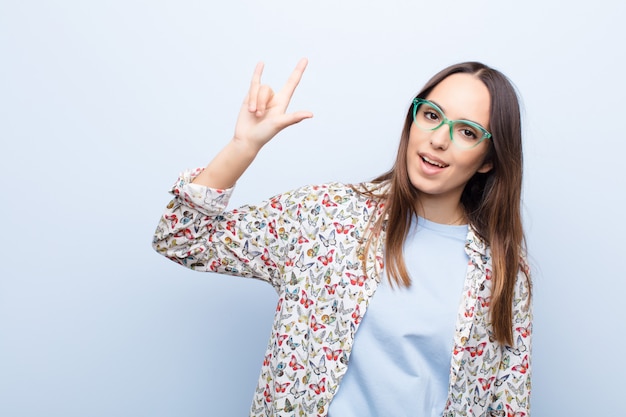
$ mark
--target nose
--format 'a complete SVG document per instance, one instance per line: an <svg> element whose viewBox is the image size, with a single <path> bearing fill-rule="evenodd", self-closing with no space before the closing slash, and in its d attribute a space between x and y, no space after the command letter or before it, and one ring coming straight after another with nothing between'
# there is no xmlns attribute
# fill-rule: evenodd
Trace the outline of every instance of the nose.
<svg viewBox="0 0 626 417"><path fill-rule="evenodd" d="M440 127L435 130L431 132L430 142L433 147L437 149L447 149L450 143L450 127L444 122Z"/></svg>

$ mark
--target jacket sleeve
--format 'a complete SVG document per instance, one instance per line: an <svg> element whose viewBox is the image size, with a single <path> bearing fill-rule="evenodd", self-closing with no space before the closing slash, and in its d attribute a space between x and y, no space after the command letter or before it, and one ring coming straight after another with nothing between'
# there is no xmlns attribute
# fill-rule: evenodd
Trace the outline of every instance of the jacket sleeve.
<svg viewBox="0 0 626 417"><path fill-rule="evenodd" d="M513 346L503 346L502 360L495 384L496 388L494 395L499 409L507 415L524 416L529 417L530 411L531 371L532 306L530 296L530 279L527 265L523 263L519 274L514 293L513 308Z"/></svg>
<svg viewBox="0 0 626 417"><path fill-rule="evenodd" d="M281 266L283 263L286 235L279 237L278 230L291 230L291 221L285 211L287 194L275 197L257 206L248 205L237 209L225 211L233 188L224 190L210 188L190 183L201 171L201 169L182 173L171 190L174 197L167 206L156 229L153 240L153 249L173 261L194 270L256 278L269 282L276 288L280 287Z"/></svg>

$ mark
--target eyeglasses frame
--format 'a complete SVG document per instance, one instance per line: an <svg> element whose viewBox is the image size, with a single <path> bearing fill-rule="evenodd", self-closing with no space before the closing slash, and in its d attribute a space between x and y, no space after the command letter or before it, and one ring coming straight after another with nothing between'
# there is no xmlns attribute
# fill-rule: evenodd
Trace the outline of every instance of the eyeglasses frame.
<svg viewBox="0 0 626 417"><path fill-rule="evenodd" d="M433 131L439 129L444 124L448 125L451 142L461 149L473 149L486 139L492 138L492 134L477 123L467 120L451 120L446 117L444 112L434 103L426 99L416 97L413 101L413 121L416 125L419 128L426 131ZM454 125L458 123L463 123L475 128L482 132L483 136L476 141L476 143L469 147L462 146L455 142L454 138L453 129ZM417 110L420 104L426 104L439 112L442 116L442 121L435 127L430 129L426 129L420 126L416 121Z"/></svg>

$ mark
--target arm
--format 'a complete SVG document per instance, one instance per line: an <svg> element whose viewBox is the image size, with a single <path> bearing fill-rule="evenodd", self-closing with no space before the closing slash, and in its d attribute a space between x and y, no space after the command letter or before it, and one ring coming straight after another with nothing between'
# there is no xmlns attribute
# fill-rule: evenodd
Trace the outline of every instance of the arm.
<svg viewBox="0 0 626 417"><path fill-rule="evenodd" d="M281 248L275 237L274 223L285 221L274 200L258 207L248 206L229 212L225 211L234 184L254 159L259 150L281 130L306 118L312 117L311 112L298 112L287 114L286 109L308 63L304 58L299 62L283 88L276 95L271 88L261 83L263 64L259 63L255 69L250 88L239 114L233 138L205 169L183 174L172 189L175 198L170 202L157 228L153 241L155 250L174 261L195 270L215 272L254 277L272 281L277 277L277 260L281 255Z"/></svg>
<svg viewBox="0 0 626 417"><path fill-rule="evenodd" d="M231 140L193 181L194 183L214 188L231 188L252 162L261 148L283 129L313 116L311 112L301 111L288 114L286 112L289 103L307 65L307 59L301 59L282 89L276 95L269 86L260 84L263 67L262 62L256 65L249 91L241 107L234 134Z"/></svg>

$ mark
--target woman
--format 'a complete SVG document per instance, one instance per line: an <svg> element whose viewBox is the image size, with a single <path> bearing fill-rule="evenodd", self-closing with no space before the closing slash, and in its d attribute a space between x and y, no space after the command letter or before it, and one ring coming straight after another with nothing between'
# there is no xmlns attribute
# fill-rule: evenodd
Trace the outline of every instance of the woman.
<svg viewBox="0 0 626 417"><path fill-rule="evenodd" d="M225 211L234 184L266 143L285 127L313 116L308 112L285 113L308 62L302 59L279 93L261 84L262 63L256 67L250 88L239 115L233 139L205 169L183 173L172 190L175 198L168 206L155 233L154 246L158 252L191 269L263 279L273 285L279 296L273 327L250 415L413 416L527 416L529 412L530 372L530 280L523 252L524 241L520 212L522 161L520 116L517 97L511 84L501 73L477 62L454 65L434 76L414 99L406 119L394 168L371 182L354 185L335 183L304 187L269 199L262 204Z"/></svg>

